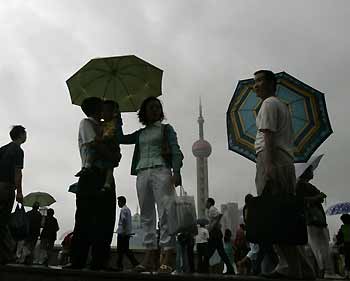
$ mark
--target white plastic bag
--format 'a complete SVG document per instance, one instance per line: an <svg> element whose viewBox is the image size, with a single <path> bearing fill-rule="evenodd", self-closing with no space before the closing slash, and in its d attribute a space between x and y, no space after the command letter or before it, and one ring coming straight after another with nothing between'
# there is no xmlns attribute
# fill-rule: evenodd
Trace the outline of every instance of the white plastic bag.
<svg viewBox="0 0 350 281"><path fill-rule="evenodd" d="M176 196L172 202L169 211L169 233L172 235L183 232L187 232L197 230L196 223L197 218L195 205L194 196L188 196L184 190L181 186L180 192L180 196Z"/></svg>

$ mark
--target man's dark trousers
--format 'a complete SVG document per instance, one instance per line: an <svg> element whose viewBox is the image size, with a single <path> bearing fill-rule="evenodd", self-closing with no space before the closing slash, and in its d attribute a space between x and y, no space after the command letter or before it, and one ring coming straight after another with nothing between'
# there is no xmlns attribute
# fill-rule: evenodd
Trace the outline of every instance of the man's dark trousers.
<svg viewBox="0 0 350 281"><path fill-rule="evenodd" d="M107 267L108 262L110 255L110 245L112 241L114 227L115 223L116 207L116 198L114 185L110 190L101 191L105 181L106 172L96 168L88 173L81 176L78 183L78 190L76 196L76 208L74 232L72 242L72 268L81 268L85 267L90 247L91 247L91 269L99 270Z"/></svg>
<svg viewBox="0 0 350 281"><path fill-rule="evenodd" d="M129 248L129 245L130 235L128 235L118 234L117 239L117 251L118 255L117 260L117 266L119 269L123 269L123 258L125 254L128 258L130 262L134 267L138 265L139 263L134 256L132 252Z"/></svg>
<svg viewBox="0 0 350 281"><path fill-rule="evenodd" d="M227 272L230 273L234 274L234 269L224 249L221 230L217 229L215 229L215 231L210 232L210 237L208 242L208 246L209 250L208 249L209 255L209 259L214 253L216 249L218 253L222 260L225 264L227 268Z"/></svg>
<svg viewBox="0 0 350 281"><path fill-rule="evenodd" d="M14 253L15 247L15 243L8 228L8 224L15 198L15 190L9 185L0 182L0 264L4 264L7 262L11 261L15 258Z"/></svg>

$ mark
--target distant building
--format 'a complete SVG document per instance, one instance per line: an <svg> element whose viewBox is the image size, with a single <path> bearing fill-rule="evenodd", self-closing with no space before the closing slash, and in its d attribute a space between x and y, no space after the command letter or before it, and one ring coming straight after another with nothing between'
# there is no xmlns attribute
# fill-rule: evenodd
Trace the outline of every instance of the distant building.
<svg viewBox="0 0 350 281"><path fill-rule="evenodd" d="M240 212L238 206L238 204L233 202L228 202L230 203L222 204L221 207L221 212L223 215L221 220L222 230L224 234L225 229L230 229L233 235L232 238L234 238L235 234L240 222Z"/></svg>

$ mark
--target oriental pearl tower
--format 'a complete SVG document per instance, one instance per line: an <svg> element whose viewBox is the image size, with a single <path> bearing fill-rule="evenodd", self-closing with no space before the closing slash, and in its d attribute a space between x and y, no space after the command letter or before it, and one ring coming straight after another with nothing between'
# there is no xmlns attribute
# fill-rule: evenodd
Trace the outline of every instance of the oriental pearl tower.
<svg viewBox="0 0 350 281"><path fill-rule="evenodd" d="M210 143L205 140L204 139L203 125L204 121L202 114L202 106L200 101L199 110L199 116L198 120L199 128L199 139L193 144L192 149L193 154L196 158L197 174L197 212L198 218L205 218L206 202L208 198L208 162L207 160L211 153L212 149Z"/></svg>

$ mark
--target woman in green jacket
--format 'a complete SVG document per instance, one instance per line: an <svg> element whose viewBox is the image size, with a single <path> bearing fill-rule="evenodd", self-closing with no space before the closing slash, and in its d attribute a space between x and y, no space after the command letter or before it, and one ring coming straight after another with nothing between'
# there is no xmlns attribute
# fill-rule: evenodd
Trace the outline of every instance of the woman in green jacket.
<svg viewBox="0 0 350 281"><path fill-rule="evenodd" d="M144 238L143 243L146 248L146 252L144 260L141 265L137 266L136 270L141 271L145 271L154 270L157 257L156 212L155 204L157 205L158 217L160 224L160 238L159 245L162 251L162 256L159 271L164 272L172 272L171 258L174 252L175 244L174 237L169 234L168 229L168 212L171 202L175 196L175 191L174 187L181 185L181 172L183 156L177 141L176 133L172 126L168 124L162 124L164 117L163 109L160 100L154 97L148 97L142 104L138 113L139 121L145 126L129 135L125 135L121 132L122 135L120 139L120 144L135 144L135 148L132 161L131 174L137 176L136 186L141 216L141 222L144 233Z"/></svg>

